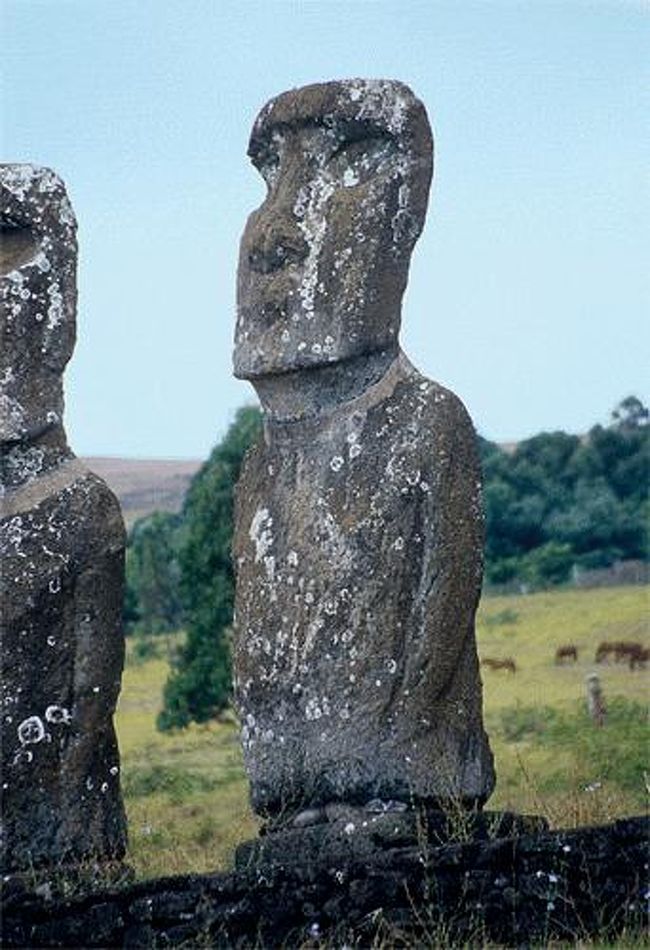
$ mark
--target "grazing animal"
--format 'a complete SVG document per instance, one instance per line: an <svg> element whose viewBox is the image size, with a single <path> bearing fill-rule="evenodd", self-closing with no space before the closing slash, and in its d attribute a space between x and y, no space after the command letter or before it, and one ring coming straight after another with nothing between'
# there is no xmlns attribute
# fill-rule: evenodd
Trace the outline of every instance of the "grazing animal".
<svg viewBox="0 0 650 950"><path fill-rule="evenodd" d="M561 664L566 660L571 660L576 663L578 659L578 648L574 645L570 644L559 647L556 651L555 658L555 664Z"/></svg>
<svg viewBox="0 0 650 950"><path fill-rule="evenodd" d="M642 645L640 643L631 641L621 641L615 645L615 652L614 657L616 662L628 661L643 649Z"/></svg>
<svg viewBox="0 0 650 950"><path fill-rule="evenodd" d="M614 661L618 663L622 661L631 661L632 657L636 656L638 652L644 649L641 643L633 641L616 641L610 642L604 641L598 646L595 657L595 661L599 663L613 655Z"/></svg>
<svg viewBox="0 0 650 950"><path fill-rule="evenodd" d="M650 648L645 648L638 645L638 649L629 653L629 667L632 671L638 668L645 669L647 661L650 659Z"/></svg>
<svg viewBox="0 0 650 950"><path fill-rule="evenodd" d="M616 644L611 642L603 641L599 645L596 651L595 658L595 663L600 663L609 658L610 654L614 652L616 648Z"/></svg>
<svg viewBox="0 0 650 950"><path fill-rule="evenodd" d="M507 670L512 673L516 673L517 668L514 659L510 658L498 659L486 658L482 661L482 665L494 670Z"/></svg>

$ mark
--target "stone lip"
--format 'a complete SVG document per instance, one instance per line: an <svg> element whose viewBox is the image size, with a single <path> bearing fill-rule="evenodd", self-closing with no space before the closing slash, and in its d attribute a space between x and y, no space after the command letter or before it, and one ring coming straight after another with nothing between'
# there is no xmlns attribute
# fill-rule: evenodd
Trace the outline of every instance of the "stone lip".
<svg viewBox="0 0 650 950"><path fill-rule="evenodd" d="M490 940L509 947L560 940L614 940L621 934L641 933L644 927L649 825L647 817L626 818L605 826L553 831L534 829L543 819L495 814L482 816L510 836L474 838L442 844L417 838L390 838L388 815L376 822L387 834L360 835L358 831L345 836L350 844L346 858L323 847L324 825L309 838L298 832L270 837L241 846L233 873L168 877L110 890L100 890L72 899L38 897L18 878L4 880L1 933L4 947L130 947L179 946L279 947L308 945L314 939L369 947L380 935L385 946L394 936L404 945L480 946ZM273 840L280 859L284 839L284 861L249 861ZM307 850L301 856L296 849L303 840Z"/></svg>

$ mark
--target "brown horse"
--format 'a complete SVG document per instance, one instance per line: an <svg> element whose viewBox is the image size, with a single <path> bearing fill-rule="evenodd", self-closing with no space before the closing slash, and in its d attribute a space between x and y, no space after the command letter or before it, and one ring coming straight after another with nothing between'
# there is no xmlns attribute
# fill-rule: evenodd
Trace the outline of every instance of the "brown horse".
<svg viewBox="0 0 650 950"><path fill-rule="evenodd" d="M635 669L636 665L643 666L648 659L647 648L644 648L641 643L634 641L614 641L612 642L602 641L596 650L595 660L598 664L613 655L614 661L618 663L624 661L628 662L631 669Z"/></svg>
<svg viewBox="0 0 650 950"><path fill-rule="evenodd" d="M568 644L560 647L556 650L555 657L555 663L559 665L561 664L566 660L571 660L574 662L578 662L578 650L576 646L572 644Z"/></svg>
<svg viewBox="0 0 650 950"><path fill-rule="evenodd" d="M616 662L629 661L643 650L642 644L632 641L620 641L615 646L614 657Z"/></svg>
<svg viewBox="0 0 650 950"><path fill-rule="evenodd" d="M638 668L645 669L647 661L650 659L650 648L645 648L639 645L637 649L629 653L629 667L632 671Z"/></svg>
<svg viewBox="0 0 650 950"><path fill-rule="evenodd" d="M595 658L595 663L600 663L609 658L610 654L614 653L617 644L605 641L602 641L599 645L596 651Z"/></svg>

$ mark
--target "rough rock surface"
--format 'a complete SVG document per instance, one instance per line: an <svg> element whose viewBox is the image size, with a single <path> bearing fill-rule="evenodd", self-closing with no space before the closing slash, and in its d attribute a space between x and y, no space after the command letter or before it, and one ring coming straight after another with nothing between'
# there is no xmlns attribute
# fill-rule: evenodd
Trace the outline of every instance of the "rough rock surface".
<svg viewBox="0 0 650 950"><path fill-rule="evenodd" d="M29 165L1 165L0 170L0 326L3 334L0 350L0 515L2 678L1 696L2 816L1 864L4 871L75 862L79 859L119 857L125 848L125 822L119 787L119 762L112 720L123 667L122 611L124 530L118 503L106 486L71 454L63 428L62 373L74 347L76 295L76 223L62 181L50 170Z"/></svg>
<svg viewBox="0 0 650 950"><path fill-rule="evenodd" d="M506 815L493 828L501 837L482 834L474 840L440 844L422 828L415 842L391 814L377 815L367 828L350 830L348 822L273 834L273 856L259 853L260 840L240 849L234 873L147 880L119 891L99 891L74 900L30 892L16 880L5 883L2 913L3 947L152 947L435 946L484 946L489 940L505 946L549 945L549 941L616 940L617 935L640 936L646 923L648 860L648 823L646 818L627 819L608 826L556 832L535 831L529 821L529 833L508 837ZM523 830L524 821L517 819L512 830Z"/></svg>
<svg viewBox="0 0 650 950"><path fill-rule="evenodd" d="M306 87L272 99L255 122L248 152L269 186L265 203L249 217L241 245L234 366L236 375L254 382L266 418L263 438L246 459L238 487L234 549L237 576L235 658L236 691L254 808L276 822L338 802L361 805L374 799L407 803L413 800L483 802L494 788L492 758L482 724L481 695L473 623L482 580L482 522L479 469L473 427L460 401L443 387L422 377L399 349L397 339L411 251L423 225L432 168L432 140L424 106L399 82L354 80Z"/></svg>

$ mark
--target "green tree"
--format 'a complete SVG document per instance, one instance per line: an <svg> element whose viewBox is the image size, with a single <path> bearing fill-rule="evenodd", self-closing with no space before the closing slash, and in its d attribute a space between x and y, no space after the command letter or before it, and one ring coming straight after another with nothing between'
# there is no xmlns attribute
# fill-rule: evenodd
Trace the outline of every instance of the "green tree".
<svg viewBox="0 0 650 950"><path fill-rule="evenodd" d="M612 412L613 425L620 431L635 431L641 428L647 428L650 424L650 410L636 396L632 395L622 400Z"/></svg>
<svg viewBox="0 0 650 950"><path fill-rule="evenodd" d="M146 634L156 634L178 629L182 622L182 607L180 597L180 570L178 560L178 550L181 528L181 519L179 515L166 512L156 512L136 522L130 533L126 559L127 603L132 615L132 627Z"/></svg>
<svg viewBox="0 0 650 950"><path fill-rule="evenodd" d="M570 545L554 541L550 541L533 549L521 560L520 569L522 577L535 588L545 588L566 581L569 576L574 559L574 553Z"/></svg>
<svg viewBox="0 0 650 950"><path fill-rule="evenodd" d="M572 562L586 567L607 566L620 559L648 557L648 491L650 467L650 430L648 409L635 397L628 397L613 411L611 425L593 427L583 439L561 432L543 433L521 442L510 453L485 440L479 441L484 477L484 497L486 516L486 577L491 583L502 583L519 578L541 586L567 578Z"/></svg>
<svg viewBox="0 0 650 950"><path fill-rule="evenodd" d="M165 730L187 726L191 721L204 722L212 718L228 705L231 693L231 665L229 635L234 607L234 577L231 555L233 524L234 490L246 451L261 431L261 417L258 408L245 407L239 410L223 441L215 447L208 460L193 479L184 504L184 537L180 552L181 590L186 617L187 639L174 661L172 671L164 689L163 708L157 719L158 729Z"/></svg>

